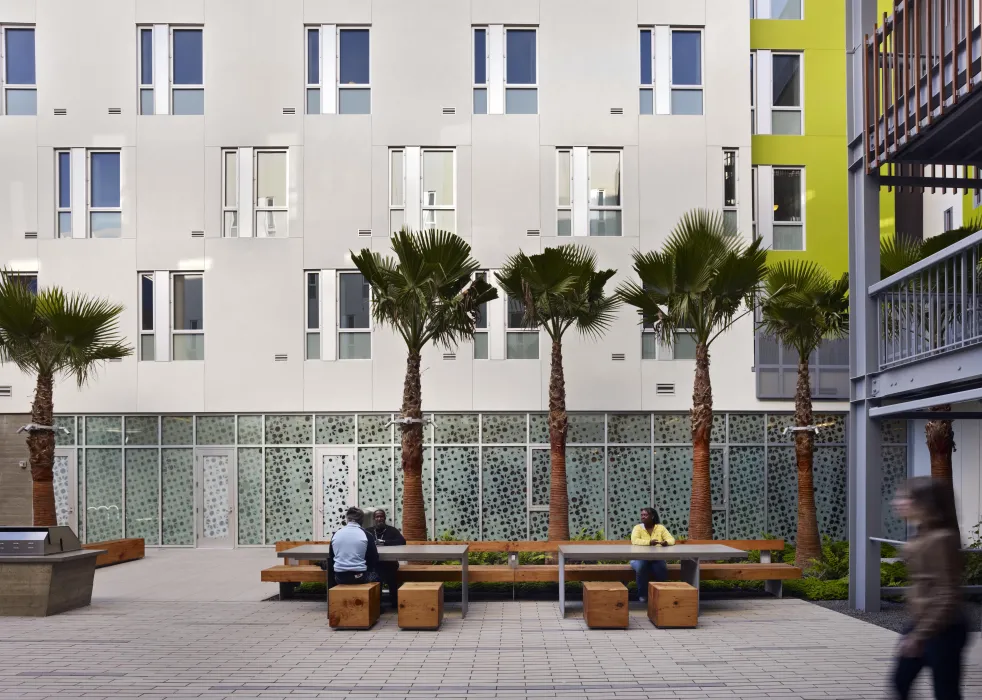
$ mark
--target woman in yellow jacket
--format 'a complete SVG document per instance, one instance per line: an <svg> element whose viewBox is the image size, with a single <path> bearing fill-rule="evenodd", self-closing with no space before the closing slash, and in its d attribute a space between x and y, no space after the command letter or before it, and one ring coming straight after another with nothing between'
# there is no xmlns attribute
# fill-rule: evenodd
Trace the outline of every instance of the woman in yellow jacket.
<svg viewBox="0 0 982 700"><path fill-rule="evenodd" d="M670 546L675 544L675 539L672 535L661 523L655 507L646 507L641 510L641 523L634 527L631 537L632 544L638 546ZM629 563L635 571L639 600L645 602L649 581L666 581L668 577L667 562L659 560L633 560Z"/></svg>

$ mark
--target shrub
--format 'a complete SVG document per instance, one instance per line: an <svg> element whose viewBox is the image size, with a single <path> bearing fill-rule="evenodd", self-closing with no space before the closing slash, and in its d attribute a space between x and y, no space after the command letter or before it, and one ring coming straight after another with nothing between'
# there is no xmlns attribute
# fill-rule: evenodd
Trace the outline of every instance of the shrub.
<svg viewBox="0 0 982 700"><path fill-rule="evenodd" d="M892 563L881 563L880 569L881 571L881 587L902 587L908 585L908 573L907 568L904 562L896 562Z"/></svg>
<svg viewBox="0 0 982 700"><path fill-rule="evenodd" d="M836 580L824 580L817 578L807 577L801 579L784 581L784 589L791 594L809 600L847 600L849 592L848 577Z"/></svg>
<svg viewBox="0 0 982 700"><path fill-rule="evenodd" d="M822 537L822 559L811 561L810 572L815 578L827 581L839 580L849 576L849 542L834 542L827 536Z"/></svg>

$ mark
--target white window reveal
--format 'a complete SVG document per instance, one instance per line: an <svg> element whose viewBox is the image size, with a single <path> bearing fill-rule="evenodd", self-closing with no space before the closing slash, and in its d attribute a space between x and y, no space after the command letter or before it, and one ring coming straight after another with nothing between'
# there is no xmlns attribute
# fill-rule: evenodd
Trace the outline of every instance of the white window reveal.
<svg viewBox="0 0 982 700"><path fill-rule="evenodd" d="M622 236L622 154L621 150L579 147L557 149L557 236Z"/></svg>
<svg viewBox="0 0 982 700"><path fill-rule="evenodd" d="M943 232L947 232L954 229L954 208L948 207L943 213Z"/></svg>
<svg viewBox="0 0 982 700"><path fill-rule="evenodd" d="M473 36L474 54L474 114L538 114L537 27L489 25L485 27L475 27Z"/></svg>
<svg viewBox="0 0 982 700"><path fill-rule="evenodd" d="M802 13L803 0L750 0L750 16L752 19L769 20L800 20L803 18Z"/></svg>
<svg viewBox="0 0 982 700"><path fill-rule="evenodd" d="M137 37L139 58L138 107L140 115L204 115L204 102L203 27L159 24L137 27Z"/></svg>
<svg viewBox="0 0 982 700"><path fill-rule="evenodd" d="M389 149L389 225L393 233L404 227L415 230L443 230L456 233L456 153L454 149L438 148L405 147Z"/></svg>
<svg viewBox="0 0 982 700"><path fill-rule="evenodd" d="M696 27L673 27L660 25L640 29L639 37L640 55L640 114L679 115L703 115L704 85L703 29Z"/></svg>
<svg viewBox="0 0 982 700"><path fill-rule="evenodd" d="M156 345L155 330L154 272L149 272L139 273L139 288L138 292L139 300L139 361L154 361Z"/></svg>
<svg viewBox="0 0 982 700"><path fill-rule="evenodd" d="M401 231L406 225L406 152L402 149L390 149L389 157L389 232L394 233Z"/></svg>
<svg viewBox="0 0 982 700"><path fill-rule="evenodd" d="M29 116L37 114L36 55L35 44L35 30L34 26L14 25L0 25L0 114L12 116Z"/></svg>
<svg viewBox="0 0 982 700"><path fill-rule="evenodd" d="M289 212L288 207L288 178L287 171L288 155L286 150L255 150L255 188L256 214L255 237L286 237L288 233Z"/></svg>
<svg viewBox="0 0 982 700"><path fill-rule="evenodd" d="M524 324L525 305L522 301L513 297L507 297L506 326L506 359L535 360L539 359L539 334L538 329L529 329Z"/></svg>
<svg viewBox="0 0 982 700"><path fill-rule="evenodd" d="M772 166L761 165L756 167L757 231L765 246L774 250L797 251L806 251L806 184L805 169L800 167Z"/></svg>
<svg viewBox="0 0 982 700"><path fill-rule="evenodd" d="M306 27L306 114L371 114L371 68L370 27L360 26L319 25Z"/></svg>
<svg viewBox="0 0 982 700"><path fill-rule="evenodd" d="M755 93L752 102L755 119L755 134L802 135L804 131L803 94L803 54L795 52L775 52L768 50L758 50L752 58L752 80Z"/></svg>
<svg viewBox="0 0 982 700"><path fill-rule="evenodd" d="M729 230L735 232L739 230L738 187L738 151L734 149L723 149L723 210L724 223Z"/></svg>

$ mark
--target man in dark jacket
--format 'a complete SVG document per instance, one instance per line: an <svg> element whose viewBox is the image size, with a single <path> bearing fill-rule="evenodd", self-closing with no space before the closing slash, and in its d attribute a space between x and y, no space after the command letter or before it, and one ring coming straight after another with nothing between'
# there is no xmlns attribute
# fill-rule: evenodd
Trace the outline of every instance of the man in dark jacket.
<svg viewBox="0 0 982 700"><path fill-rule="evenodd" d="M401 532L394 527L386 523L386 512L382 509L376 509L373 514L374 526L367 531L374 537L378 547L406 545L406 541ZM385 562L379 561L377 568L379 579L389 590L389 601L394 610L398 608L397 577L399 566L398 561Z"/></svg>

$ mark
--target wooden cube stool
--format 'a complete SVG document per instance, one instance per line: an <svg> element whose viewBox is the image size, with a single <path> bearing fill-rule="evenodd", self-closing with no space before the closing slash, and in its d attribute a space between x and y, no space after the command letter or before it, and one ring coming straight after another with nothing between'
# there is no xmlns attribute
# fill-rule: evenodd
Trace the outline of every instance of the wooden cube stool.
<svg viewBox="0 0 982 700"><path fill-rule="evenodd" d="M587 581L582 583L583 589L583 596L584 618L589 628L616 628L627 629L629 622L628 591L622 582L605 582Z"/></svg>
<svg viewBox="0 0 982 700"><path fill-rule="evenodd" d="M693 628L697 626L698 618L698 591L689 584L681 582L650 582L648 594L648 616L652 623L660 628Z"/></svg>
<svg viewBox="0 0 982 700"><path fill-rule="evenodd" d="M442 623L444 614L444 587L442 582L410 582L402 585L398 591L398 626L403 629L426 630L438 630Z"/></svg>
<svg viewBox="0 0 982 700"><path fill-rule="evenodd" d="M380 615L381 585L377 582L364 584L338 585L331 588L328 595L329 605L329 624L331 628L344 629L369 629L376 623Z"/></svg>

